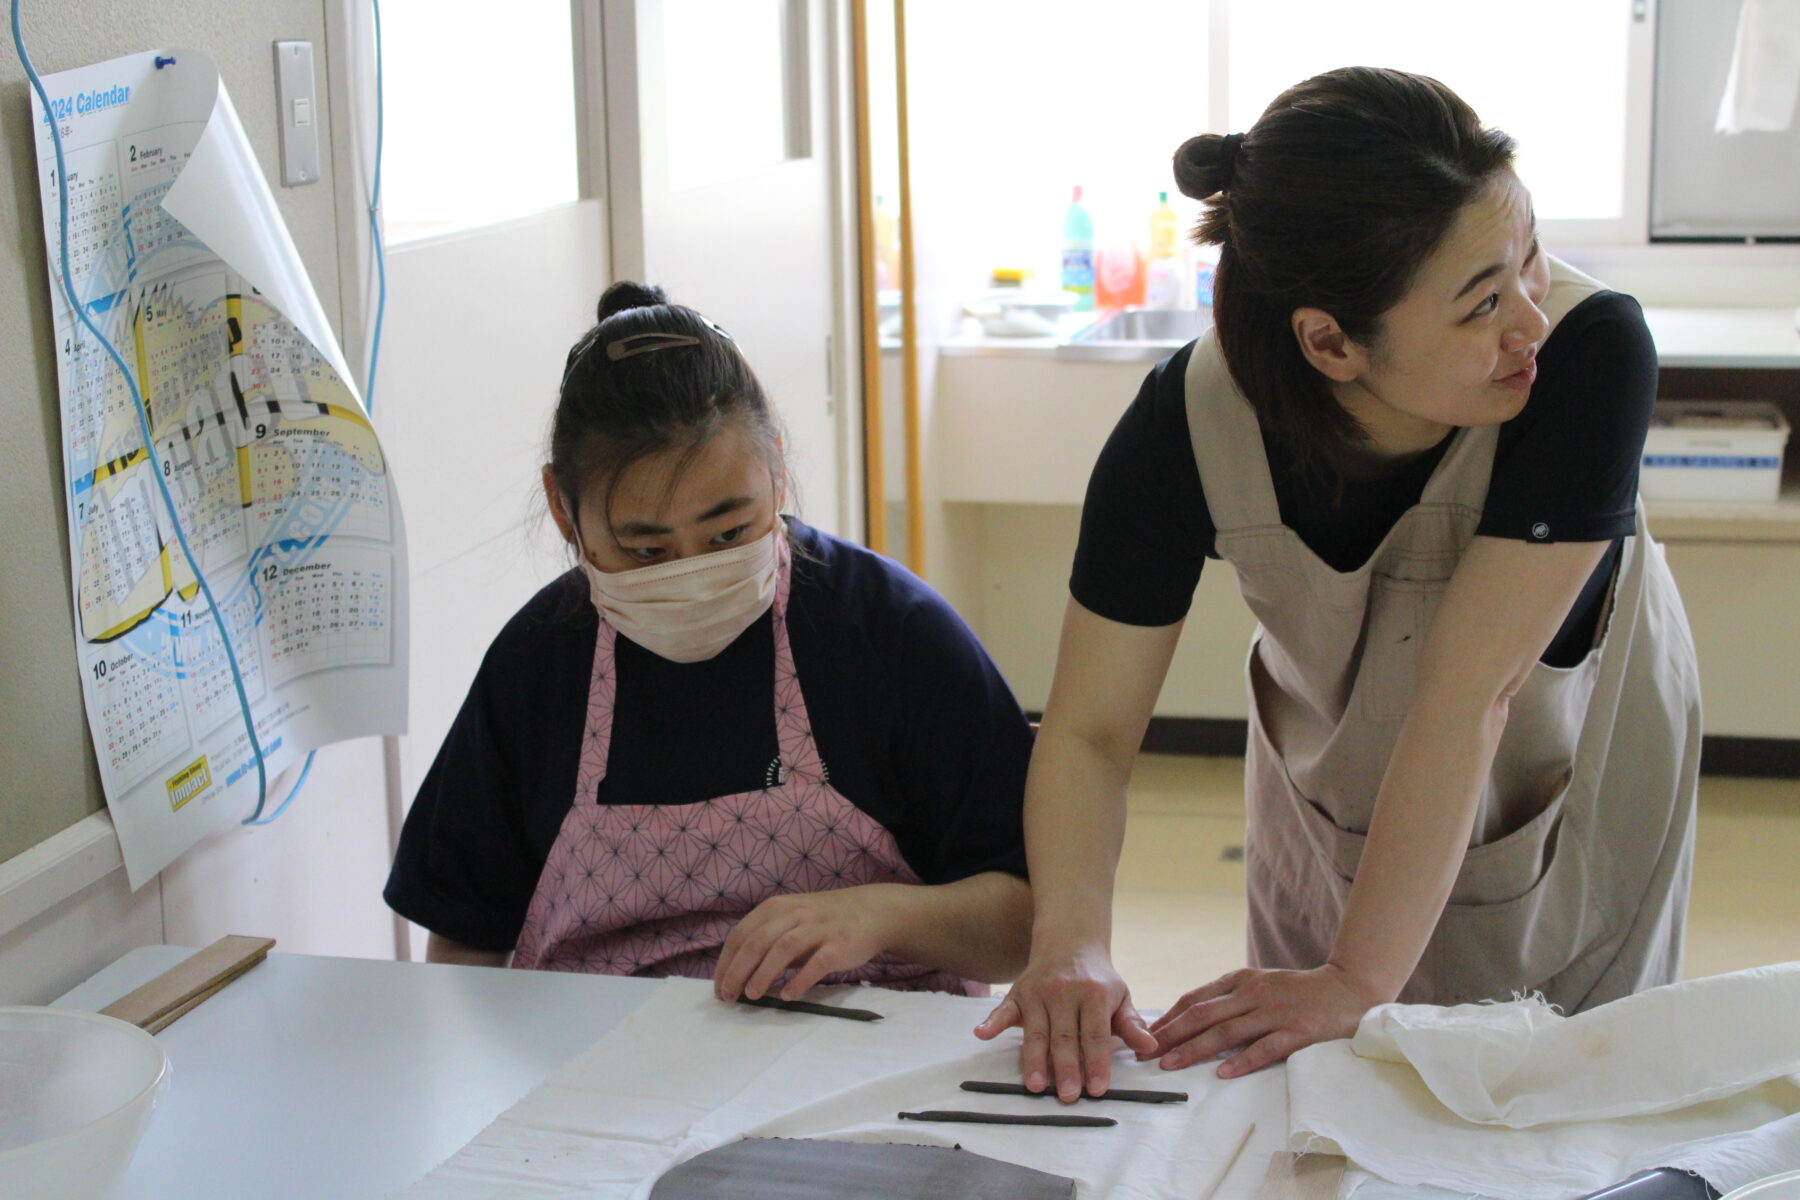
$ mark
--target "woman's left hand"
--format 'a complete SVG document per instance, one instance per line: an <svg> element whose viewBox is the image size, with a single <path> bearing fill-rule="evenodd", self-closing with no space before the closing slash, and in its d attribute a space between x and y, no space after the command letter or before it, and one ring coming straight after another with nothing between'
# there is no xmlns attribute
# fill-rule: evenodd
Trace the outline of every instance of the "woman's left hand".
<svg viewBox="0 0 1800 1200"><path fill-rule="evenodd" d="M1238 970L1187 993L1149 1028L1157 1039L1156 1055L1165 1070L1179 1069L1234 1049L1239 1051L1220 1065L1217 1074L1224 1078L1238 1077L1282 1060L1312 1043L1353 1035L1364 1013L1382 1001L1355 986L1343 968L1329 964L1312 970Z"/></svg>
<svg viewBox="0 0 1800 1200"><path fill-rule="evenodd" d="M884 950L894 909L902 900L889 885L871 884L820 892L776 895L762 902L740 921L724 942L715 973L715 993L721 1000L734 1001L741 996L757 999L767 995L781 974L793 968L793 976L780 990L781 999L795 999L829 974L861 966Z"/></svg>

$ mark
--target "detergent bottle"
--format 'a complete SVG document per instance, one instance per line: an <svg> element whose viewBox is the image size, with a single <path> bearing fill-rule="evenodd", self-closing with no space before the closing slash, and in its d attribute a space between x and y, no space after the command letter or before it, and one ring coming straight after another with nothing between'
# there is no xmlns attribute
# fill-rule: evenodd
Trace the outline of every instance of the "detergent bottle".
<svg viewBox="0 0 1800 1200"><path fill-rule="evenodd" d="M1076 186L1064 220L1061 277L1061 287L1077 295L1075 311L1090 311L1094 308L1095 291L1094 227L1092 219L1082 204L1082 187Z"/></svg>
<svg viewBox="0 0 1800 1200"><path fill-rule="evenodd" d="M1197 308L1210 311L1214 300L1214 282L1219 256L1218 248L1211 245L1202 245L1195 248L1192 261L1193 297Z"/></svg>
<svg viewBox="0 0 1800 1200"><path fill-rule="evenodd" d="M1185 264L1179 245L1179 217L1170 205L1166 191L1158 194L1158 207L1151 213L1148 261L1146 272L1145 303L1149 308L1174 309L1183 307L1191 292L1184 286Z"/></svg>

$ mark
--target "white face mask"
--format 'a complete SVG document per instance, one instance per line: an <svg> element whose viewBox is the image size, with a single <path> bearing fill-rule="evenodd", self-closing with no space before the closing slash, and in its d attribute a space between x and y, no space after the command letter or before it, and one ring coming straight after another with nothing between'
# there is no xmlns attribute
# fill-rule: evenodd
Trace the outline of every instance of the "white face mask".
<svg viewBox="0 0 1800 1200"><path fill-rule="evenodd" d="M603 572L591 564L583 551L580 566L589 583L591 600L602 618L637 644L659 656L680 663L698 662L716 656L735 640L771 606L780 579L779 538L786 536L780 520L768 534L744 545L616 573Z"/></svg>

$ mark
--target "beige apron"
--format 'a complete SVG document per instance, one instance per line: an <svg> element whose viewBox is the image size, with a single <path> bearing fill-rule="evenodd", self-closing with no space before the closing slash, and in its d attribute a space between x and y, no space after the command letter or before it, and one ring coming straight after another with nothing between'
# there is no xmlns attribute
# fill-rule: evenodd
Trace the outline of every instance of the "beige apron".
<svg viewBox="0 0 1800 1200"><path fill-rule="evenodd" d="M1640 502L1634 535L1625 539L1598 644L1572 669L1536 664L1510 711L1451 897L1401 1000L1451 1004L1538 992L1570 1013L1677 978L1690 876L1701 727L1697 669L1684 611L1659 545L1649 535ZM1416 661L1441 596L1482 515L1499 429L1460 429L1423 491L1360 569L1336 572L1282 524L1259 426L1210 333L1194 347L1186 377L1187 416L1219 554L1237 570L1242 593L1259 622L1248 657L1250 715L1247 757L1249 960L1253 966L1311 968L1325 962L1340 922L1382 780L1414 692ZM1547 312L1552 324L1600 285L1553 261Z"/></svg>

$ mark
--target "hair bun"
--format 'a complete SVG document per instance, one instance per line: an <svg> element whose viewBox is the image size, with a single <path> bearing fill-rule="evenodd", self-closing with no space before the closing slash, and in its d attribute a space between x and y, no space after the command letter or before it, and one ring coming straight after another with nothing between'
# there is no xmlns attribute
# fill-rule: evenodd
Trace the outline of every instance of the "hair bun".
<svg viewBox="0 0 1800 1200"><path fill-rule="evenodd" d="M1209 133L1190 138L1181 144L1173 156L1173 170L1178 189L1185 195L1196 200L1205 200L1227 189L1232 176L1237 139Z"/></svg>
<svg viewBox="0 0 1800 1200"><path fill-rule="evenodd" d="M608 287L598 301L596 323L602 323L616 314L634 309L653 306L665 306L669 304L668 297L660 287L641 284L633 281L619 281Z"/></svg>

